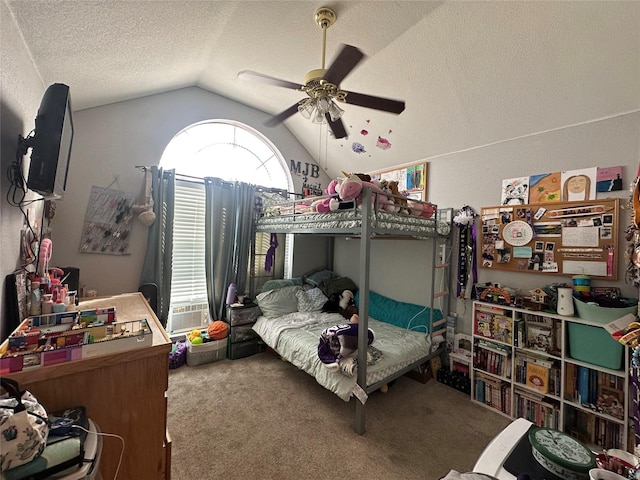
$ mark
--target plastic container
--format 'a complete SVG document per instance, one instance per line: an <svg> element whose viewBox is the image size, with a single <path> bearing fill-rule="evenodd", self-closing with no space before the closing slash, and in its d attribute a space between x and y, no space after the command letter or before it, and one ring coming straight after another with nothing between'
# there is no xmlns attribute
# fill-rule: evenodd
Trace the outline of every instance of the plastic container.
<svg viewBox="0 0 640 480"><path fill-rule="evenodd" d="M40 283L35 281L34 280L31 284L30 310L30 315L41 315L41 298Z"/></svg>
<svg viewBox="0 0 640 480"><path fill-rule="evenodd" d="M621 370L624 356L624 346L613 339L609 333L602 327L571 322L568 324L569 354L571 358L614 370ZM609 308L588 304L574 297L574 301L578 315L582 319L604 325L609 323L627 314L637 312L637 305L621 308Z"/></svg>
<svg viewBox="0 0 640 480"><path fill-rule="evenodd" d="M227 349L227 338L216 341L210 341L200 344L193 345L187 336L186 341L187 348L186 359L187 366L195 366L223 359L226 357Z"/></svg>

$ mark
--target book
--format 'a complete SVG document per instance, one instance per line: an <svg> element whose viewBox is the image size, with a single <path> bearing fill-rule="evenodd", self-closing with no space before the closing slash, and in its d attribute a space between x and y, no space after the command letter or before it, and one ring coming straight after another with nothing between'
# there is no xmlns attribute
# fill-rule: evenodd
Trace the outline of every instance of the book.
<svg viewBox="0 0 640 480"><path fill-rule="evenodd" d="M549 368L538 364L529 362L526 366L526 386L545 394L548 392L549 382Z"/></svg>
<svg viewBox="0 0 640 480"><path fill-rule="evenodd" d="M547 352L553 351L555 343L552 329L544 325L532 324L534 325L527 325L527 347L531 349Z"/></svg>
<svg viewBox="0 0 640 480"><path fill-rule="evenodd" d="M488 338L492 337L491 327L492 325L493 315L489 314L485 314L481 312L477 312L475 325L476 331L476 335L482 336Z"/></svg>
<svg viewBox="0 0 640 480"><path fill-rule="evenodd" d="M498 341L510 344L512 343L513 333L512 323L510 317L502 315L495 315L493 321L493 338Z"/></svg>
<svg viewBox="0 0 640 480"><path fill-rule="evenodd" d="M589 384L590 368L578 365L577 368L577 381L578 403L584 404L588 404L589 394Z"/></svg>

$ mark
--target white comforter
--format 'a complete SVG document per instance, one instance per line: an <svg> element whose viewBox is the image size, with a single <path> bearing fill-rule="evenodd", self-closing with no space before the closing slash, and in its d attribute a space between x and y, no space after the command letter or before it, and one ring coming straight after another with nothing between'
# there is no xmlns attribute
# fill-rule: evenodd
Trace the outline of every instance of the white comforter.
<svg viewBox="0 0 640 480"><path fill-rule="evenodd" d="M345 319L337 313L305 312L296 312L273 319L260 316L253 327L267 345L279 353L283 358L316 378L317 382L348 402L356 386L357 375L350 377L338 372L328 370L318 357L317 348L321 332L329 326L346 323ZM404 329L369 318L368 327L374 331L375 338L373 344L384 356L375 364L367 367L367 385L371 385L428 355L430 346L424 333Z"/></svg>

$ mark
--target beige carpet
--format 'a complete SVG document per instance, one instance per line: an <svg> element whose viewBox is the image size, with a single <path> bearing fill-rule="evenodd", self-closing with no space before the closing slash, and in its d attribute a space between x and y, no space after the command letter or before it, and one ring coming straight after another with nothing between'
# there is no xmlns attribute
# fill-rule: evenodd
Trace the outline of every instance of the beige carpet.
<svg viewBox="0 0 640 480"><path fill-rule="evenodd" d="M168 399L168 426L172 441L172 479L268 479L289 480L336 478L347 480L370 479L413 479L438 480L451 470L470 471L486 444L509 423L508 419L470 401L466 395L433 380L424 385L406 377L399 378L385 395L376 391L366 402L366 433L360 436L353 431L355 400L346 403L316 383L312 377L267 352L242 359L220 361L196 367L185 366L170 371Z"/></svg>

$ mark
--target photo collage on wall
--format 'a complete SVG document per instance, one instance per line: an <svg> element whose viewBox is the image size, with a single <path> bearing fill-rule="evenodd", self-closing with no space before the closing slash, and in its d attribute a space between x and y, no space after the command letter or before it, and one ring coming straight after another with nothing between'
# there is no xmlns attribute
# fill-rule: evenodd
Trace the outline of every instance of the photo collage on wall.
<svg viewBox="0 0 640 480"><path fill-rule="evenodd" d="M554 205L542 203L517 206L503 206L483 208L481 212L482 228L482 240L481 267L503 269L543 273L580 274L602 277L614 277L615 229L615 220L617 213L617 199L604 199L591 202L562 202Z"/></svg>

